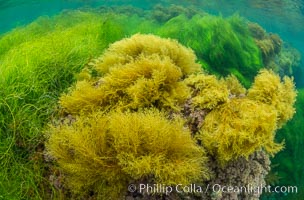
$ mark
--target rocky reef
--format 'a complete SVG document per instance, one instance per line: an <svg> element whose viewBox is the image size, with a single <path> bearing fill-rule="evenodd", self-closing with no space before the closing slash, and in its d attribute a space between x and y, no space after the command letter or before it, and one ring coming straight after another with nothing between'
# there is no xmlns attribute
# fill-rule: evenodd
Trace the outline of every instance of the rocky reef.
<svg viewBox="0 0 304 200"><path fill-rule="evenodd" d="M261 193L257 192L236 190L243 187L257 188L266 186L265 177L270 169L270 158L283 148L284 142L279 143L275 141L276 130L292 118L295 111L294 106L296 93L292 78L285 77L282 79L271 70L261 69L248 91L233 74L222 78L207 73L198 64L193 50L182 45L176 40L163 38L149 34L136 34L113 43L99 58L93 60L80 72L79 79L69 91L61 95L59 102L59 117L53 120L46 131L47 140L45 154L49 161L54 164L52 168L60 171L60 175L51 178L53 183L60 179L60 184L56 186L66 197L80 199L244 199L259 199ZM217 188L221 187L233 187L232 192Z"/></svg>

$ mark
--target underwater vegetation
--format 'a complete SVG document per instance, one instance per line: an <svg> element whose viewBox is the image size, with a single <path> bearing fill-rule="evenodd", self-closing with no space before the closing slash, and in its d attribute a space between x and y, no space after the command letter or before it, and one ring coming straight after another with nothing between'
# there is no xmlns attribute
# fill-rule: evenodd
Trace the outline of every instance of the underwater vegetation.
<svg viewBox="0 0 304 200"><path fill-rule="evenodd" d="M136 181L141 183L151 179L154 183L170 185L183 184L187 185L206 177L207 171L202 166L206 159L203 149L197 146L189 131L183 127L183 119L168 120L164 114L156 110L151 110L133 113L123 113L115 112L107 114L96 112L89 116L85 115L77 117L75 122L67 122L57 127L53 127L50 131L51 135L47 145L50 154L55 157L59 165L66 173L68 186L72 189L73 193L81 197L85 194L92 192L99 198L104 199L121 199L125 194L127 185Z"/></svg>
<svg viewBox="0 0 304 200"><path fill-rule="evenodd" d="M240 157L247 157L261 147L268 153L272 155L282 149L282 144L278 144L274 143L274 131L291 119L295 112L293 106L295 102L296 94L292 80L288 77L284 77L284 82L281 82L279 76L270 71L265 70L261 70L259 74L257 75L253 84L249 89L247 95L248 98L232 98L217 108L212 110L205 118L202 128L200 138L206 149L216 155L220 162L225 162Z"/></svg>
<svg viewBox="0 0 304 200"><path fill-rule="evenodd" d="M204 14L206 15L196 15L190 18L184 15L180 15L167 21L160 29L158 32L161 36L175 38L183 44L192 48L195 52L204 69L213 73L226 76L232 73L244 84L248 87L257 71L263 67L262 59L259 48L256 45L245 20L237 15L232 16L226 19L220 16L213 16ZM182 26L182 32L180 29Z"/></svg>
<svg viewBox="0 0 304 200"><path fill-rule="evenodd" d="M135 34L129 38L125 38L110 45L99 58L90 65L91 72L95 71L95 77L88 75L88 80L79 80L75 87L59 98L61 116L50 124L47 131L46 153L52 162L57 163L64 180L62 187L81 198L93 197L103 199L122 199L135 194L129 194L127 188L129 183L141 183L173 185L198 182L205 185L219 179L219 170L224 171L239 163L245 167L249 174L254 174L255 179L247 178L248 174L241 174L243 168L235 169L240 174L225 174L226 180L235 181L241 179L243 184L265 184L264 179L269 169L269 155L273 155L283 148L283 143L275 143L275 131L294 115L294 105L296 94L292 79L284 77L283 81L273 71L261 70L246 95L245 90L233 75L221 80L215 76L206 74L195 62L196 58L192 50L181 45L177 41L152 35ZM189 126L186 120L190 121L196 114L201 115L202 123L192 124L198 131ZM143 193L137 190L137 197L148 199L155 195L163 196L159 191L155 194ZM175 199L192 198L192 194L182 193L180 197L174 192L167 195ZM243 197L250 198L253 194L221 194L224 198ZM200 199L209 199L215 194L209 193L196 196ZM287 111L282 113L281 107ZM85 67L84 72L90 73Z"/></svg>
<svg viewBox="0 0 304 200"><path fill-rule="evenodd" d="M289 75L296 74L299 70L299 69L301 61L301 56L300 52L296 49L287 44L285 45L284 45L279 55L278 56L278 61L277 61L279 68L281 71L278 72L281 74Z"/></svg>
<svg viewBox="0 0 304 200"><path fill-rule="evenodd" d="M261 52L263 60L264 67L272 70L282 76L286 75L291 76L295 75L300 72L301 55L299 51L294 48L289 44L285 42L276 34L271 33L267 33L259 24L250 22L248 24L250 32L254 39Z"/></svg>
<svg viewBox="0 0 304 200"><path fill-rule="evenodd" d="M304 176L303 167L304 160L302 154L303 156L303 138L304 136L302 126L303 128L304 106L304 89L299 89L295 106L296 112L292 120L289 121L282 129L278 131L278 140L285 138L285 150L277 154L272 161L273 165L277 165L272 169L271 173L276 175L277 180L276 185L295 185L299 186L298 193L300 194L286 194L288 199L297 200L303 198L303 180ZM274 195L271 197L280 198L280 195Z"/></svg>
<svg viewBox="0 0 304 200"><path fill-rule="evenodd" d="M260 71L265 63L260 49L246 24L246 20L237 15L228 18L213 16L195 9L172 6L169 12L160 7L150 11L121 7L108 9L67 11L53 17L42 17L27 26L17 28L0 36L0 164L0 199L29 199L70 198L79 195L85 198L99 197L106 199L133 195L125 193L129 183L165 182L170 184L199 182L205 184L225 181L239 185L248 183L265 184L264 179L270 169L269 154L274 154L281 148L285 133L281 132L279 139L275 140L277 127L284 127L285 122L291 118L294 112L293 106L295 95L292 79L286 78L282 79L271 71ZM297 63L299 59L294 52L285 56ZM215 122L215 118L232 126L221 126ZM118 192L114 192L108 185L116 183ZM241 129L243 144L236 142ZM244 110L248 105L254 108L255 112ZM100 166L108 166L110 171L100 170ZM271 123L256 123L268 118ZM98 169L100 176L96 179L94 169ZM181 164L175 171L169 167ZM87 186L82 182L85 177L89 181ZM240 168L228 177L229 171ZM258 135L258 137L247 137L249 133ZM246 198L243 193L234 198ZM226 137L218 137L221 130ZM218 198L229 198L222 193ZM205 199L215 195L207 193ZM251 82L259 72L252 87ZM47 156L45 152L45 142L48 149ZM249 119L250 123L245 123L244 118ZM266 99L269 94L274 99ZM279 75L292 75L284 72ZM223 111L228 117L220 115ZM118 182L119 176L124 181ZM104 145L104 137L108 142ZM129 148L127 154L122 153ZM112 143L113 139L119 143ZM190 172L189 168L196 169Z"/></svg>
<svg viewBox="0 0 304 200"><path fill-rule="evenodd" d="M67 87L74 81L74 74L80 70L81 66L88 62L89 58L97 55L101 52L102 48L101 42L102 38L96 38L100 27L96 25L93 15L87 14L75 13L79 21L74 24L65 20L63 16L57 16L54 21L46 18L42 18L26 27L13 30L12 33L2 36L0 40L0 59L1 57L0 72L1 76L0 83L0 135L1 141L0 160L2 168L0 174L1 180L0 191L7 199L22 198L28 196L35 196L44 191L41 185L36 186L37 182L43 182L43 167L35 152L41 150L41 141L42 136L41 131L45 121L49 118L56 103L56 97ZM63 24L57 24L58 20Z"/></svg>
<svg viewBox="0 0 304 200"><path fill-rule="evenodd" d="M228 101L228 97L229 93L228 88L213 75L198 74L196 75L192 75L188 77L185 81L187 85L191 88L191 92L193 97L192 100L192 105L200 109L212 109L219 105Z"/></svg>
<svg viewBox="0 0 304 200"><path fill-rule="evenodd" d="M154 6L154 7L151 14L151 18L158 21L158 22L163 23L168 21L171 19L180 15L184 15L190 18L195 15L198 14L202 14L202 12L197 9L197 8L193 6L185 7L173 4L167 7L160 5L162 4L158 4Z"/></svg>
<svg viewBox="0 0 304 200"><path fill-rule="evenodd" d="M118 108L125 110L128 109L136 109L154 106L160 108L173 108L177 109L186 99L190 95L185 83L180 81L188 74L200 70L200 66L195 61L196 57L193 51L182 46L175 41L171 40L164 40L154 36L144 36L137 34L128 39L122 40L111 45L105 53L99 58L95 60L91 67L93 67L97 73L103 75L103 78L97 81L83 80L77 84L74 91L69 95L61 97L61 104L70 114L86 111L100 109L104 110Z"/></svg>
<svg viewBox="0 0 304 200"><path fill-rule="evenodd" d="M271 65L273 61L274 56L275 56L280 52L282 45L283 42L279 36L275 34L267 34L265 30L262 27L256 23L249 23L248 25L251 33L254 38L257 45L261 51L264 65L269 68L269 65Z"/></svg>
<svg viewBox="0 0 304 200"><path fill-rule="evenodd" d="M271 71L261 70L260 74L256 77L254 82L252 86L248 91L248 97L253 100L272 106L277 112L278 117L277 124L278 128L280 128L289 120L294 116L295 110L293 107L296 97L296 91L294 91L294 87L293 79L285 76L282 81L280 77L272 72Z"/></svg>
<svg viewBox="0 0 304 200"><path fill-rule="evenodd" d="M233 99L216 109L212 110L206 117L203 124L200 137L205 148L219 159L223 163L239 157L247 157L252 154L258 149L262 147L267 151L267 153L273 154L281 150L282 145L274 144L274 137L273 133L276 129L276 121L277 117L275 111L263 104L260 105L252 100L246 99Z"/></svg>
<svg viewBox="0 0 304 200"><path fill-rule="evenodd" d="M44 194L43 184L49 181L44 178L43 153L43 137L41 133L45 123L54 113L58 96L72 83L76 80L75 76L92 58L97 57L108 44L121 38L128 32L127 27L121 25L130 19L123 15L115 15L115 13L104 14L96 12L71 11L63 13L52 18L42 17L25 27L19 27L6 34L0 36L0 72L1 76L0 83L0 135L1 139L0 160L3 169L0 174L1 180L0 193L10 199L36 196L42 198ZM140 26L137 22L139 18L134 17L134 23L140 31Z"/></svg>

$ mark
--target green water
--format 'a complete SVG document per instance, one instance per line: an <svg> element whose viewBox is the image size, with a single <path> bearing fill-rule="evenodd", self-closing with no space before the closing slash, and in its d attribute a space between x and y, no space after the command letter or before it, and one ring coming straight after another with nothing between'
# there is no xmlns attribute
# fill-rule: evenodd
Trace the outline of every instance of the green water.
<svg viewBox="0 0 304 200"><path fill-rule="evenodd" d="M54 199L59 199L65 194L58 194L50 179L50 163L46 163L43 156L44 142L43 132L47 123L57 117L55 112L58 98L62 92L66 92L71 85L76 81L78 73L90 60L99 56L109 44L136 33L151 33L166 37L177 38L183 45L191 47L197 55L199 62L205 66L205 70L218 76L225 76L232 73L248 88L257 72L265 63L260 57L253 41L248 39L246 30L238 26L239 21L248 20L259 24L269 33L278 34L283 41L285 47L291 47L288 56L287 69L277 69L280 75L294 76L298 92L296 107L296 113L293 118L276 133L276 141L285 140L285 149L272 158L272 168L270 180L273 185L288 186L298 186L298 194L283 193L263 195L262 199L304 199L304 131L304 88L304 62L298 58L304 56L304 2L299 0L273 0L267 1L243 0L235 1L223 0L209 1L205 0L177 1L164 0L160 1L117 1L80 0L26 1L0 0L0 140L0 199L42 199L52 193ZM175 10L165 11L160 15L155 12L172 6L172 4L180 6ZM197 12L212 14L209 18L192 18ZM210 24L203 30L212 30L207 33L197 28L197 24ZM209 34L220 39L207 40ZM279 57L274 57L274 62L280 63ZM216 52L224 52L220 57ZM221 20L214 16L222 16Z"/></svg>

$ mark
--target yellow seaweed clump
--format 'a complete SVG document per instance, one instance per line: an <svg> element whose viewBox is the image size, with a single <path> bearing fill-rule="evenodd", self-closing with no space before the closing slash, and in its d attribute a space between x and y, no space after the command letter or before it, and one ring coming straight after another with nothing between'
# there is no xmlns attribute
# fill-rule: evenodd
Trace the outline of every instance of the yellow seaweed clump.
<svg viewBox="0 0 304 200"><path fill-rule="evenodd" d="M246 96L245 91L244 87L243 89L235 77L227 77L224 81L229 90L230 97L227 101L211 110L206 116L204 120L198 137L202 142L202 144L211 155L215 156L219 163L224 164L231 160L235 160L240 157L247 158L255 152L260 150L264 150L269 154L273 155L283 148L283 143L278 144L274 141L275 135L275 131L283 125L287 121L292 118L295 111L294 106L296 95L296 90L292 78L284 77L282 82L279 76L272 71L264 69L259 72L251 88L250 87Z"/></svg>
<svg viewBox="0 0 304 200"><path fill-rule="evenodd" d="M256 77L252 86L248 91L248 98L249 98L258 102L267 104L272 106L277 112L278 120L277 118L278 128L279 128L290 119L292 118L295 112L294 104L296 99L296 92L294 84L293 79L286 76L283 78L283 82L281 82L281 78L276 74L272 71L268 70L261 70L259 74Z"/></svg>
<svg viewBox="0 0 304 200"><path fill-rule="evenodd" d="M216 157L220 164L224 164L231 160L234 160L240 157L244 157L247 158L256 151L262 149L266 150L268 153L273 154L282 149L282 144L276 144L274 141L274 131L277 129L276 124L277 114L269 105L258 103L252 100L245 98L240 99L234 98L228 102L211 111L206 117L201 130L199 137L202 141L203 146L205 147L207 151Z"/></svg>
<svg viewBox="0 0 304 200"><path fill-rule="evenodd" d="M106 110L111 109L127 110L128 109L136 110L142 108L154 107L160 109L168 109L179 110L181 106L190 95L189 89L183 81L184 78L190 74L200 70L199 66L195 61L196 57L193 51L179 44L175 40L165 39L151 35L143 35L137 34L129 38L113 43L109 48L92 66L98 73L99 77L85 79L77 83L70 93L62 96L60 100L61 106L66 109L68 113L77 114L83 111L88 112L98 109ZM85 77L91 77L86 75Z"/></svg>
<svg viewBox="0 0 304 200"><path fill-rule="evenodd" d="M263 60L264 65L268 68L270 68L273 62L274 56L278 54L281 50L283 42L281 38L276 34L267 34L265 30L259 25L255 23L249 23L248 26L250 31L252 35L255 39L255 42L259 48L260 49Z"/></svg>
<svg viewBox="0 0 304 200"><path fill-rule="evenodd" d="M132 62L142 56L147 56L155 54L159 55L161 57L166 57L171 59L172 63L180 68L183 75L187 75L196 72L200 71L200 65L196 61L196 57L192 49L185 47L180 44L175 40L171 39L164 39L154 35L150 34L136 34L131 37L121 40L110 45L110 47L105 51L103 55L94 61L94 65L98 72L103 74L109 72L112 67L118 65L122 66L125 64Z"/></svg>
<svg viewBox="0 0 304 200"><path fill-rule="evenodd" d="M181 184L186 185L208 177L207 169L203 165L206 161L205 153L195 142L191 137L189 130L183 127L184 121L180 118L169 121L164 114L156 110L148 110L135 113L129 113L113 112L106 114L98 112L89 115L77 117L73 123L70 122L64 123L59 126L52 126L49 132L49 139L46 146L49 155L53 156L67 177L66 178L72 192L81 197L86 197L92 190L96 199L121 199L126 193L128 184L150 180L157 184L163 184L168 185Z"/></svg>
<svg viewBox="0 0 304 200"><path fill-rule="evenodd" d="M191 75L186 79L185 80L186 85L191 88L192 94L192 102L194 106L203 109L212 109L219 105L228 101L229 93L227 86L225 83L217 79L216 76L203 74L201 73L202 74Z"/></svg>
<svg viewBox="0 0 304 200"><path fill-rule="evenodd" d="M228 76L224 78L226 79L223 80L227 86L229 92L231 96L232 95L236 97L245 96L246 92L246 88L242 85L236 77L237 76L231 75Z"/></svg>

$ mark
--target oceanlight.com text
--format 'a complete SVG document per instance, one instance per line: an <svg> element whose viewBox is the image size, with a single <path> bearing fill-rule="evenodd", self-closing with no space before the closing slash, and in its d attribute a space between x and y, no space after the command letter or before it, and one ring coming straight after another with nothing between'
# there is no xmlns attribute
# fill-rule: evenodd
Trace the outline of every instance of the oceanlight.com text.
<svg viewBox="0 0 304 200"><path fill-rule="evenodd" d="M135 192L149 194L164 194L168 195L173 192L180 193L206 193L210 192L219 193L249 193L253 194L272 193L298 193L298 186L273 186L269 185L265 186L261 185L260 186L256 186L249 184L245 186L238 186L215 184L209 184L202 186L203 185L192 184L188 185L178 184L174 186L170 186L163 184L140 184L136 185L131 183L128 187L129 192Z"/></svg>

